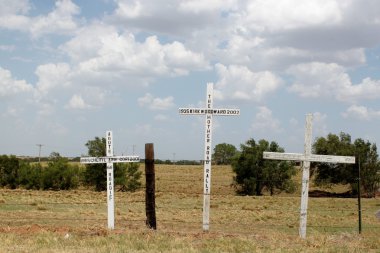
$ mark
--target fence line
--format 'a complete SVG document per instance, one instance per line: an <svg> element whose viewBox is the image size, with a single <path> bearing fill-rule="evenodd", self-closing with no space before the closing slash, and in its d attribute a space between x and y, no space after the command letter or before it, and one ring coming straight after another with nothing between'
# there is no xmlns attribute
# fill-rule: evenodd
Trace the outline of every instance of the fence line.
<svg viewBox="0 0 380 253"><path fill-rule="evenodd" d="M68 218L46 217L42 217L14 218L4 217L0 216L0 220L4 223L9 220L12 221L21 221L28 220L47 221L99 221L103 222L107 221L107 218ZM239 230L247 230L254 231L258 229L269 228L273 228L294 229L299 225L297 220L297 225L289 224L280 224L268 223L264 224L260 223L252 223L246 224L245 228ZM200 228L200 221L183 221L175 220L157 219L158 228L163 225L172 224L192 224L196 228ZM356 226L348 226L314 225L308 225L309 228L323 228L323 231L329 230L346 229L354 231L358 231ZM116 219L117 223L117 228L124 224L141 222L142 227L145 223L147 219ZM210 227L216 227L232 225L242 225L238 222L233 222L214 222ZM379 230L380 226L366 225L363 227L367 230ZM224 234L231 231L223 229ZM211 230L217 233L222 231L218 230ZM175 232L179 232L177 229ZM294 233L298 233L295 230Z"/></svg>
<svg viewBox="0 0 380 253"><path fill-rule="evenodd" d="M197 217L195 222L193 213L181 220L174 219L160 218L160 216L165 216L165 211L195 211L200 212L202 208L199 201L185 204L189 206L180 206L182 201L176 201L177 205L167 207L168 202L164 198L170 194L186 194L186 199L200 198L203 194L201 187L199 193L184 191L178 191L170 189L159 189L160 181L169 181L178 182L178 180L166 179L158 179L155 184L158 186L156 207L158 211L157 220L157 226L159 230L177 233L189 226L193 229L201 231L201 216ZM40 199L25 203L0 201L0 224L8 224L15 222L22 224L26 221L39 222L49 222L48 225L54 225L54 222L71 221L70 226L75 226L79 222L100 222L105 223L107 218L100 217L96 218L84 217L47 217L44 213L40 216L24 217L9 217L6 210L2 210L2 207L9 206L36 206L38 212L38 205L58 205L62 206L66 205L85 206L106 206L106 202L104 197L104 201L88 202L56 202L52 201L48 202L41 201ZM244 226L238 221L233 220L223 221L212 220L211 229L211 233L245 235L243 234L252 235L255 231L273 229L285 230L295 235L298 233L298 215L294 215L291 220L285 220L286 224L279 224L269 223L264 220L255 221L252 217L251 222L244 221ZM248 202L234 202L228 203L217 203L210 207L218 212L240 211L233 215L245 214L251 212L267 213L274 212L299 213L299 208L289 208L289 205L284 205L285 208L267 206L272 203L265 203L263 207L254 206ZM140 218L134 217L128 218L129 213L123 214L128 217L116 215L116 226L119 227L128 224L141 224L141 227L145 227L144 209L142 204L145 203L144 196L136 195L137 196L129 195L128 198L141 198L141 200L135 199L124 201L116 201L117 207L128 206L137 207L137 211L133 211L134 215L138 214ZM307 225L315 231L327 231L345 230L344 232L358 231L354 223L351 225L339 225L329 224ZM314 209L309 209L309 215L315 215L333 213L342 214L342 218L348 213L356 213L358 209L337 209L333 207ZM230 196L238 198L245 198L244 196L216 193L211 193L211 198L214 202L218 200L223 201L223 197ZM380 232L380 226L375 226L367 223L363 223L363 230ZM295 196L276 196L276 198L299 198ZM363 208L362 212L369 212L374 210ZM257 201L261 201L255 196L251 196L252 200ZM177 230L168 229L169 226L173 227L178 225ZM180 182L193 182L189 180L183 180ZM196 203L200 207L193 207ZM106 209L101 215L105 215ZM228 206L232 203L235 206ZM116 197L120 200L120 195ZM238 226L238 231L234 231ZM188 231L184 234L192 233ZM129 194L127 193L118 193L121 194ZM326 203L331 205L334 203Z"/></svg>

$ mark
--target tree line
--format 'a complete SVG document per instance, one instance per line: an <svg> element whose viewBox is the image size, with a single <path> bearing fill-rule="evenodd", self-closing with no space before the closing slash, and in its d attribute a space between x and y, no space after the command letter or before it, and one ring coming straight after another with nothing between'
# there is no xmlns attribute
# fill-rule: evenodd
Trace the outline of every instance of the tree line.
<svg viewBox="0 0 380 253"><path fill-rule="evenodd" d="M15 156L8 156L4 155L0 156L0 187L6 187L12 189L21 188L37 190L66 190L75 189L81 186L88 187L92 187L97 191L101 191L106 189L106 164L95 164L87 165L83 168L76 163L71 163L68 158L62 157L58 152L52 152L48 159L47 164L43 166L42 163L32 162L19 159ZM140 178L142 173L140 172L138 163L130 163L126 164L114 164L114 183L123 191L134 191L141 186ZM105 156L106 152L106 139L97 137L93 140L89 140L86 144L89 156Z"/></svg>
<svg viewBox="0 0 380 253"><path fill-rule="evenodd" d="M236 175L232 181L237 193L247 195L262 195L264 191L268 191L272 195L284 191L289 192L293 192L296 188L292 178L296 172L295 162L267 160L263 159L263 151L278 152L285 152L275 141L259 140L250 139L246 143L241 144L239 152L233 145L224 143L215 146L213 155L213 159L216 164L231 164L232 168ZM360 138L352 141L350 135L342 132L338 135L329 133L326 137L318 137L312 146L314 154L329 155L355 156L357 164L349 164L311 163L311 176L317 186L329 187L335 184L349 185L350 189L350 194L355 195L358 191L358 166L360 166L361 192L370 197L374 197L380 186L380 164L376 144L371 143Z"/></svg>
<svg viewBox="0 0 380 253"><path fill-rule="evenodd" d="M293 192L297 189L292 179L297 171L295 162L267 160L263 159L263 151L281 152L285 150L274 141L248 139L245 143L240 145L240 150L230 144L222 143L215 146L212 159L215 164L230 164L235 174L232 185L238 194L251 195L261 195L266 191L272 195L282 192ZM67 190L77 188L81 186L92 187L98 191L106 190L106 164L88 164L83 168L63 157L58 152L52 152L45 167L40 163L25 161L12 156L0 155L0 187L7 187L13 189L20 187L27 189L46 190ZM348 133L340 133L339 135L333 134L317 138L313 145L313 154L355 156L358 163L354 165L348 164L311 163L311 176L317 186L331 186L335 184L349 185L353 195L358 192L358 169L359 163L361 168L361 191L372 198L380 186L380 164L376 145L360 138L353 141ZM115 186L119 186L120 190L127 191L133 191L141 187L141 173L138 163L114 164ZM95 137L95 139L89 141L85 144L88 149L88 156L106 156L106 138ZM175 164L189 164L200 165L198 161L179 161ZM157 162L172 164L169 160L165 161L157 160Z"/></svg>

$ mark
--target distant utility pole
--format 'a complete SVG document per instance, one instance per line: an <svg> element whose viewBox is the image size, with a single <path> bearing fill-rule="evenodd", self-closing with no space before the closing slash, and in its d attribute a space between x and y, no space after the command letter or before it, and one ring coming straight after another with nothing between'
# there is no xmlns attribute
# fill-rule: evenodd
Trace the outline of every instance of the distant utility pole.
<svg viewBox="0 0 380 253"><path fill-rule="evenodd" d="M175 157L176 153L173 153L173 162L175 165Z"/></svg>
<svg viewBox="0 0 380 253"><path fill-rule="evenodd" d="M39 148L39 162L40 164L41 153L41 149L43 145L44 144L36 144Z"/></svg>

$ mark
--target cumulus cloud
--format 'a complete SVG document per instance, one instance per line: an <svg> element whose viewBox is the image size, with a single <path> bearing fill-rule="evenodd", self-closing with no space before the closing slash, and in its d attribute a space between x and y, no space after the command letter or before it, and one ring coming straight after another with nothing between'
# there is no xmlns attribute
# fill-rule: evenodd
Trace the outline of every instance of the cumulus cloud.
<svg viewBox="0 0 380 253"><path fill-rule="evenodd" d="M203 1L193 0L189 1L167 0L161 1L137 0L116 0L117 7L113 14L108 17L111 22L125 26L131 29L150 31L162 34L168 34L176 36L182 35L190 36L196 30L201 30L219 23L220 12L225 11L233 7L234 0L223 1L221 0Z"/></svg>
<svg viewBox="0 0 380 253"><path fill-rule="evenodd" d="M81 95L74 94L71 98L67 105L65 107L68 109L88 109L92 108L92 106L86 103L82 97Z"/></svg>
<svg viewBox="0 0 380 253"><path fill-rule="evenodd" d="M253 72L245 66L235 65L225 66L222 64L216 64L215 67L219 79L216 84L215 94L217 99L231 99L251 101L261 101L264 97L278 89L282 82L281 79L271 72L267 71L259 72Z"/></svg>
<svg viewBox="0 0 380 253"><path fill-rule="evenodd" d="M270 109L264 106L261 106L257 108L259 110L255 116L254 122L253 122L251 127L254 132L256 131L263 132L271 132L278 133L283 131L283 129L280 124L279 120L273 117L272 112Z"/></svg>
<svg viewBox="0 0 380 253"><path fill-rule="evenodd" d="M4 15L21 14L25 14L29 11L31 7L29 1L30 0L19 0L17 1L3 1L1 2L0 15Z"/></svg>
<svg viewBox="0 0 380 253"><path fill-rule="evenodd" d="M316 98L323 97L331 98L339 100L339 101L352 102L363 99L375 99L380 97L380 80L373 80L369 78L364 78L360 84L352 84L351 80L345 69L341 66L335 63L329 63L314 62L310 63L306 63L292 66L287 70L287 73L293 76L295 80L288 90L295 93L302 97Z"/></svg>
<svg viewBox="0 0 380 253"><path fill-rule="evenodd" d="M9 96L16 95L20 93L28 92L32 92L34 89L32 85L27 83L25 80L18 80L12 77L12 75L10 71L6 69L4 69L0 67L0 97L4 97Z"/></svg>
<svg viewBox="0 0 380 253"><path fill-rule="evenodd" d="M94 76L98 77L106 76L110 79L121 78L131 79L132 76L149 82L149 78L161 76L172 76L187 75L190 71L201 70L207 70L209 66L207 61L201 53L194 52L186 48L182 43L175 41L171 43L162 44L156 36L150 36L146 38L144 42L138 42L133 34L129 33L120 33L113 27L100 24L96 24L85 28L75 37L62 46L61 50L68 54L78 66L77 74L83 76Z"/></svg>
<svg viewBox="0 0 380 253"><path fill-rule="evenodd" d="M38 77L38 81L36 87L39 93L45 95L51 90L57 87L61 88L68 85L69 80L71 71L70 66L66 63L56 63L58 64L48 63L50 64L41 65L37 67L35 73Z"/></svg>
<svg viewBox="0 0 380 253"><path fill-rule="evenodd" d="M236 0L211 0L207 1L199 0L187 0L189 1L184 1L180 2L178 9L183 11L196 13L205 12L219 11L223 11L227 10L236 6L237 2Z"/></svg>
<svg viewBox="0 0 380 253"><path fill-rule="evenodd" d="M4 1L0 2L0 28L3 28L11 30L16 30L28 32L35 38L39 37L44 34L64 34L73 33L78 27L77 21L73 17L80 13L79 7L70 0L59 0L55 2L55 8L46 15L42 15L33 17L27 15L31 7L29 1L25 0L19 1Z"/></svg>
<svg viewBox="0 0 380 253"><path fill-rule="evenodd" d="M342 17L341 9L337 1L327 1L311 0L307 1L291 0L278 1L274 0L257 0L248 2L245 20L250 23L253 28L260 31L267 29L271 31L276 30L285 30L294 29L316 25L332 25L341 21Z"/></svg>
<svg viewBox="0 0 380 253"><path fill-rule="evenodd" d="M380 110L375 111L377 110L370 109L364 106L356 105L351 105L351 106L347 108L347 110L341 115L345 118L352 118L360 120L366 120L368 121L376 118L380 118Z"/></svg>
<svg viewBox="0 0 380 253"><path fill-rule="evenodd" d="M149 93L148 93L143 97L138 98L138 102L141 107L146 107L150 109L151 110L166 110L172 108L174 105L173 100L174 100L172 96L167 97L165 98L161 98L155 97Z"/></svg>
<svg viewBox="0 0 380 253"><path fill-rule="evenodd" d="M79 14L80 10L78 6L74 4L71 0L60 0L55 3L55 9L49 13L45 16L40 16L33 18L31 23L30 30L31 34L35 37L39 37L43 34L55 33L60 34L70 34L74 32L78 27L77 21L72 17Z"/></svg>

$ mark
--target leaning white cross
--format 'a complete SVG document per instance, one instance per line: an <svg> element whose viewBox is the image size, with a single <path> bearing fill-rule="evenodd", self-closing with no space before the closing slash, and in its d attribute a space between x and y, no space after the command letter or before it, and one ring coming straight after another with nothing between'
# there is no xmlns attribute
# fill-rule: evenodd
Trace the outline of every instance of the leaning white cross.
<svg viewBox="0 0 380 253"><path fill-rule="evenodd" d="M309 176L310 162L337 163L342 163L355 164L355 157L349 156L316 155L311 153L312 143L312 114L307 114L306 119L305 139L304 150L304 154L296 153L288 153L266 152L263 153L263 158L266 159L278 160L282 160L303 161L302 187L301 197L300 218L300 223L299 234L301 238L306 238L307 213L308 201L309 180Z"/></svg>
<svg viewBox="0 0 380 253"><path fill-rule="evenodd" d="M205 132L205 138L204 161L204 189L203 196L204 194L203 209L203 230L208 232L209 228L209 212L210 208L211 178L211 153L212 131L212 115L221 116L235 116L240 115L240 109L217 109L213 108L213 83L207 83L206 108L179 108L179 113L182 115L206 115Z"/></svg>
<svg viewBox="0 0 380 253"><path fill-rule="evenodd" d="M140 160L138 156L113 156L113 152L112 131L106 131L106 157L82 157L80 160L81 163L88 164L107 163L107 196L108 218L108 229L114 229L114 178L113 163L120 163L139 162Z"/></svg>

